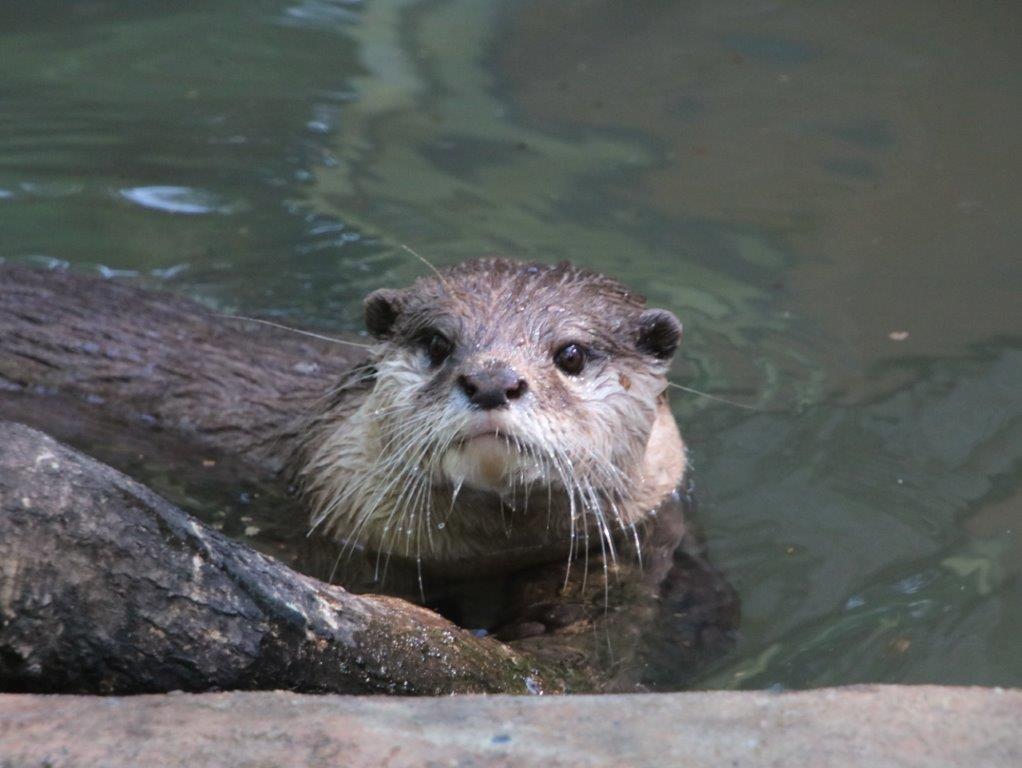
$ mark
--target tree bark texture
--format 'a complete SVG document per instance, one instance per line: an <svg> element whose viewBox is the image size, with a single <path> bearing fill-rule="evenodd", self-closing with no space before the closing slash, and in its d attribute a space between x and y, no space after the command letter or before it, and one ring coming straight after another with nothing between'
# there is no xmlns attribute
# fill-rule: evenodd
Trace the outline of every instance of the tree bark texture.
<svg viewBox="0 0 1022 768"><path fill-rule="evenodd" d="M0 389L59 393L103 409L116 416L180 432L201 447L226 452L277 470L291 447L290 427L361 356L358 347L331 343L243 321L225 319L190 300L113 281L66 272L0 265Z"/></svg>
<svg viewBox="0 0 1022 768"><path fill-rule="evenodd" d="M312 692L442 694L456 692L538 692L551 687L539 672L505 645L464 632L432 612L393 598L357 596L302 575L199 523L135 481L22 424L0 423L0 688L10 691L132 693L184 690L284 688Z"/></svg>

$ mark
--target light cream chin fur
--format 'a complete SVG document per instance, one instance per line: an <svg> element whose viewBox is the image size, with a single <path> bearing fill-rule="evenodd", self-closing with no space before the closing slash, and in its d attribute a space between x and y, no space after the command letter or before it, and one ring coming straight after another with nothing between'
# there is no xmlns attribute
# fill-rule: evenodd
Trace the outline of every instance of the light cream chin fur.
<svg viewBox="0 0 1022 768"><path fill-rule="evenodd" d="M441 462L441 469L447 481L453 486L463 485L483 491L489 491L503 496L519 481L526 485L539 481L543 474L541 463L520 451L506 438L484 434L450 447L445 453Z"/></svg>

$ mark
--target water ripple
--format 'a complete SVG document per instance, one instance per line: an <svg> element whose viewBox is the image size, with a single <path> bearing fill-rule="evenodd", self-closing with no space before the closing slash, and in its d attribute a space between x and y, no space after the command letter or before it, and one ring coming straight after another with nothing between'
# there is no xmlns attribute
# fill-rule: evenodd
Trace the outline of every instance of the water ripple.
<svg viewBox="0 0 1022 768"><path fill-rule="evenodd" d="M243 206L236 203L229 203L210 192L195 188L179 186L147 186L121 189L119 193L121 197L144 207L173 214L196 215L216 213L221 214L229 214L239 211Z"/></svg>
<svg viewBox="0 0 1022 768"><path fill-rule="evenodd" d="M361 4L350 0L306 0L288 8L284 11L281 23L288 26L293 26L333 30L342 29L359 21L359 15L353 8Z"/></svg>

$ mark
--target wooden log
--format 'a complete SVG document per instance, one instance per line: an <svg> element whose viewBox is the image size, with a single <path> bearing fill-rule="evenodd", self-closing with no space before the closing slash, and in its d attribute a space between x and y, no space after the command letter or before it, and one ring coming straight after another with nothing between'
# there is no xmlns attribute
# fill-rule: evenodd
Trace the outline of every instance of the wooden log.
<svg viewBox="0 0 1022 768"><path fill-rule="evenodd" d="M225 319L189 299L80 274L0 264L0 390L57 392L126 420L138 421L186 435L197 445L241 457L271 470L278 470L290 450L296 422L362 354L357 347L331 343L251 323Z"/></svg>
<svg viewBox="0 0 1022 768"><path fill-rule="evenodd" d="M302 575L206 527L138 483L26 426L0 422L0 688L6 691L128 693L188 690L284 688L311 692L442 694L456 692L540 692L558 685L505 645L464 632L435 614L395 598L357 596Z"/></svg>

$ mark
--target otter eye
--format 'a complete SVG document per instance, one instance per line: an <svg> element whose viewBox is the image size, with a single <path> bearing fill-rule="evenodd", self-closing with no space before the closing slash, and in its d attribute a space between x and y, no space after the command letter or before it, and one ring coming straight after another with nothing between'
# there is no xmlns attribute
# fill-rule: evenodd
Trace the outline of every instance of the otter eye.
<svg viewBox="0 0 1022 768"><path fill-rule="evenodd" d="M450 355L453 350L453 344L444 335L435 332L428 337L425 347L431 366L437 366L444 362Z"/></svg>
<svg viewBox="0 0 1022 768"><path fill-rule="evenodd" d="M585 365L587 356L583 347L576 343L569 343L558 350L554 356L554 362L564 373L575 376L581 373Z"/></svg>

